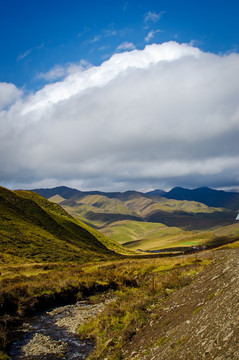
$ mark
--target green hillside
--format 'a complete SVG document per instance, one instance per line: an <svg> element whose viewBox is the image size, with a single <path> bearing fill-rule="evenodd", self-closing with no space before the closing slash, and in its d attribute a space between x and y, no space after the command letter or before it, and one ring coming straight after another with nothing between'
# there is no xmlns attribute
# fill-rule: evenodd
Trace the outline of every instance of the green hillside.
<svg viewBox="0 0 239 360"><path fill-rule="evenodd" d="M157 250L167 248L182 246L195 246L204 244L215 237L212 233L198 233L182 230L176 227L168 227L164 224L156 223L129 221L126 220L113 223L103 229L102 232L107 236L130 249L137 250L135 249L148 250Z"/></svg>
<svg viewBox="0 0 239 360"><path fill-rule="evenodd" d="M218 226L230 225L235 220L235 212L220 208L215 208L209 207L203 204L192 201L183 201L168 199L161 197L153 197L149 198L141 194L137 193L122 200L123 196L120 198L111 198L101 195L87 195L78 197L74 196L73 198L62 201L62 196L56 195L49 199L60 203L68 212L90 225L96 228L101 229L113 222L127 220L162 223L168 226L174 226L179 227L185 230L206 230Z"/></svg>
<svg viewBox="0 0 239 360"><path fill-rule="evenodd" d="M230 225L220 228L216 229L214 232L215 235L220 236L239 236L239 221L238 221L231 225Z"/></svg>
<svg viewBox="0 0 239 360"><path fill-rule="evenodd" d="M47 200L39 195L32 192L24 191L10 191L0 186L0 263L8 262L12 261L16 263L33 262L41 262L76 261L81 263L85 262L105 259L119 256L118 253L125 253L125 249L107 238L103 235L74 218L69 214L60 206Z"/></svg>
<svg viewBox="0 0 239 360"><path fill-rule="evenodd" d="M62 201L60 196L54 196L51 200L58 200L63 207L72 215L83 221L93 227L104 233L104 229L113 223L127 220L163 224L169 227L176 227L186 231L212 231L219 227L231 225L235 222L235 212L226 209L209 207L203 204L192 201L183 201L168 199L161 197L153 197L149 198L137 193L135 196L127 197L123 200L112 198L100 195L87 195L78 199L74 196L74 201L70 199Z"/></svg>

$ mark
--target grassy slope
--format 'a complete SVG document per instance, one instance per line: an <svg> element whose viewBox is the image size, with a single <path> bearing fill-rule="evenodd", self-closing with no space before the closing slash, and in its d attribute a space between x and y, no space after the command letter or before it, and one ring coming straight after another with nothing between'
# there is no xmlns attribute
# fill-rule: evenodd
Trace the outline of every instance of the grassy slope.
<svg viewBox="0 0 239 360"><path fill-rule="evenodd" d="M81 206L85 205L84 209L90 211L93 209L95 212L99 212L130 215L135 216L144 217L148 215L157 210L165 211L171 213L177 211L183 211L195 214L202 213L206 214L216 212L225 212L225 209L216 208L212 208L207 206L203 204L192 201L183 201L168 199L161 197L148 198L143 196L138 195L129 199L124 200L108 198L108 197L100 195L89 195L79 199L79 201L75 200L75 206ZM58 198L57 202L63 198L55 196L49 200L55 201Z"/></svg>
<svg viewBox="0 0 239 360"><path fill-rule="evenodd" d="M239 221L238 221L233 224L220 228L216 229L213 231L215 235L222 236L226 236L224 235L230 236L234 236L239 235Z"/></svg>
<svg viewBox="0 0 239 360"><path fill-rule="evenodd" d="M94 230L88 227L71 216L58 205L50 202L35 193L20 191L13 192L1 187L0 192L0 261L14 262L73 261L83 262L104 259L113 256L117 256L115 253L107 248L108 247L118 252L123 251L122 248Z"/></svg>
<svg viewBox="0 0 239 360"><path fill-rule="evenodd" d="M63 214L71 219L71 223L77 224L77 228L75 225L74 228L75 231L78 235L78 229L79 225L83 230L85 230L90 233L97 241L97 246L99 241L102 244L108 249L118 254L123 254L128 255L132 254L132 252L119 245L117 242L113 241L94 229L78 219L74 218L60 206L57 205L57 208L60 215ZM55 204L50 202L46 200L38 194L26 191L20 191L21 196L29 197L31 198L47 211L50 207L52 209L56 209ZM73 231L72 224L69 229L69 224L62 220L62 217L58 215L56 219L60 224L65 226L71 231ZM49 215L54 216L51 212Z"/></svg>
<svg viewBox="0 0 239 360"><path fill-rule="evenodd" d="M62 206L71 214L75 217L96 228L101 228L110 223L114 221L120 220L123 218L133 218L137 219L140 215L135 210L130 208L123 201L114 198L112 199L105 196L99 195L89 195L83 197L78 200L74 198L74 201L70 200L61 202ZM59 204L60 197L57 195L49 199L52 201L57 201Z"/></svg>
<svg viewBox="0 0 239 360"><path fill-rule="evenodd" d="M107 236L131 249L135 250L139 248L142 250L154 250L172 247L183 246L195 246L206 242L215 237L210 233L205 233L199 234L192 232L182 230L176 227L168 227L164 224L132 221L122 221L113 223L103 229L102 232Z"/></svg>
<svg viewBox="0 0 239 360"><path fill-rule="evenodd" d="M78 201L76 198L61 202L60 202L67 210L67 211L91 225L100 228L118 220L122 220L122 215L126 219L133 216L135 221L136 220L153 222L166 223L169 221L171 226L175 226L171 222L180 223L180 219L186 219L189 224L188 226L192 225L192 228L195 220L203 221L205 225L209 224L209 227L220 224L223 219L229 224L233 219L235 214L228 210L217 208L211 208L201 203L186 201L173 200L160 197L149 198L138 195L123 200L107 198L106 196L98 195L92 195L81 197ZM59 196L55 196L50 199L59 203L61 198Z"/></svg>

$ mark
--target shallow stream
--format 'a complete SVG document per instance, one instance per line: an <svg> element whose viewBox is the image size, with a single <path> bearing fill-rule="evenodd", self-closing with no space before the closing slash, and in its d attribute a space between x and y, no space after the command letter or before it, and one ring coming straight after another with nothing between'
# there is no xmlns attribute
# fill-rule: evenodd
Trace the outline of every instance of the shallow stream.
<svg viewBox="0 0 239 360"><path fill-rule="evenodd" d="M10 352L11 360L34 360L32 359L41 360L55 360L59 359L64 360L84 359L93 351L94 345L92 342L84 342L80 341L76 334L78 325L96 314L101 311L103 304L95 305L90 305L82 302L74 305L70 305L39 313L32 317L24 323L19 331L19 339L13 343Z"/></svg>

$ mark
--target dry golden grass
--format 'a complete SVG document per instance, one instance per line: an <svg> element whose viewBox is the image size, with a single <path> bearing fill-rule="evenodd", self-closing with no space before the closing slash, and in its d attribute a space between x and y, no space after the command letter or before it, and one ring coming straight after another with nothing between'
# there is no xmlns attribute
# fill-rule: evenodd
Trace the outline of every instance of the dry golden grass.
<svg viewBox="0 0 239 360"><path fill-rule="evenodd" d="M140 328L150 320L150 316L151 308L159 308L163 306L163 301L168 294L182 287L187 285L193 280L193 276L200 271L212 261L210 260L200 260L193 256L186 258L147 259L119 262L115 265L115 269L124 275L124 280L118 289L115 293L116 299L96 318L91 320L87 323L80 326L79 330L80 338L85 339L93 338L97 342L93 354L88 358L93 360L107 358L113 360L121 359L121 352L124 348L124 344L128 342ZM114 272L111 265L109 264L104 268L111 273ZM98 270L103 271L104 267Z"/></svg>

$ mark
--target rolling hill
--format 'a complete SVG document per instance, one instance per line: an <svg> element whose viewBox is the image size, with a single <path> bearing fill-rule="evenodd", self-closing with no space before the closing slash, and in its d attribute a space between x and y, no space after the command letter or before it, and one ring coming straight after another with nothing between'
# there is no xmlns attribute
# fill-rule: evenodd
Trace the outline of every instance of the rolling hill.
<svg viewBox="0 0 239 360"><path fill-rule="evenodd" d="M122 193L82 192L78 190L65 187L58 187L51 189L35 189L34 191L50 200L58 203L84 221L94 227L100 228L118 220L131 220L138 221L157 222L165 224L169 226L178 226L186 230L208 229L217 226L223 226L232 224L236 216L236 212L228 209L210 207L202 203L194 201L169 199L161 196L155 196L151 191L151 195L133 191L129 191Z"/></svg>
<svg viewBox="0 0 239 360"><path fill-rule="evenodd" d="M10 261L17 262L41 262L76 261L81 263L85 262L117 257L119 253L125 253L126 249L119 245L85 224L74 218L69 214L60 206L47 200L41 196L35 193L26 191L11 191L0 186L0 262Z"/></svg>
<svg viewBox="0 0 239 360"><path fill-rule="evenodd" d="M38 193L63 206L66 211L97 230L131 249L141 248L147 250L181 245L186 246L202 243L213 238L216 230L219 232L223 228L233 229L234 235L237 235L238 222L235 222L236 212L232 210L218 207L210 207L200 202L184 200L170 199L166 197L167 193L157 190L146 194L134 191L107 193L95 191L91 192L83 192L78 190L65 187L59 187L51 189L39 189L33 190Z"/></svg>
<svg viewBox="0 0 239 360"><path fill-rule="evenodd" d="M102 233L130 249L135 250L139 249L143 251L154 250L160 250L165 248L188 247L202 245L215 238L212 233L206 233L200 234L195 232L185 231L176 227L169 227L163 224L157 223L143 222L124 220L126 221L118 221L110 224L102 229Z"/></svg>

